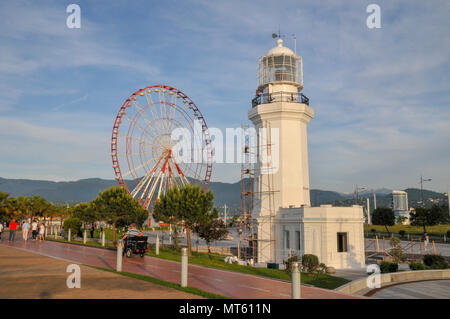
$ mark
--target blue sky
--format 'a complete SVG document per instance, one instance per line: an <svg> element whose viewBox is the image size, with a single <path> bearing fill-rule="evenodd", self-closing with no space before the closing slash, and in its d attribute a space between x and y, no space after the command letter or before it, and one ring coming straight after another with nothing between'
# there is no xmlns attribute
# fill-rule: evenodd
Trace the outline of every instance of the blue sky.
<svg viewBox="0 0 450 319"><path fill-rule="evenodd" d="M3 1L0 5L0 129L0 177L69 180L93 177L114 178L109 150L113 121L124 99L141 87L162 83L181 89L197 103L211 128L237 127L247 122L247 113L256 88L256 61L276 44L270 35L280 27L287 46L293 47L292 33L297 36L297 53L304 58L304 93L308 96L316 113L308 128L311 187L348 192L357 184L370 188L384 187L395 188L418 187L420 173L433 180L427 187L443 192L450 188L450 3L446 1L211 1ZM213 180L231 182L239 179L239 169L232 165L215 165ZM382 29L368 29L366 8L369 3L377 3L381 8ZM68 29L66 8L71 2L81 6L81 29Z"/></svg>

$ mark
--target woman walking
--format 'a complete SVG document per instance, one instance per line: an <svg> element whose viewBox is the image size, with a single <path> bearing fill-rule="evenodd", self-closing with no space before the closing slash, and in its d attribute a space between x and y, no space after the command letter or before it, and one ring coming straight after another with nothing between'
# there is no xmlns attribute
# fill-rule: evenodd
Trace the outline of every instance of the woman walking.
<svg viewBox="0 0 450 319"><path fill-rule="evenodd" d="M40 226L39 231L39 240L42 241L44 240L45 228L45 226L43 222Z"/></svg>

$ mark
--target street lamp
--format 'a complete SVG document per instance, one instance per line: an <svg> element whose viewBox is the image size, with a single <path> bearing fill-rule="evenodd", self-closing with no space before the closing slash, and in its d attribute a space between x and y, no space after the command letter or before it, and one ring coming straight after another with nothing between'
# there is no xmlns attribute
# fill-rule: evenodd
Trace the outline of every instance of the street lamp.
<svg viewBox="0 0 450 319"><path fill-rule="evenodd" d="M421 200L422 206L424 206L423 195L423 183L426 182L432 181L432 179L423 179L423 178L422 174L420 178L421 192Z"/></svg>

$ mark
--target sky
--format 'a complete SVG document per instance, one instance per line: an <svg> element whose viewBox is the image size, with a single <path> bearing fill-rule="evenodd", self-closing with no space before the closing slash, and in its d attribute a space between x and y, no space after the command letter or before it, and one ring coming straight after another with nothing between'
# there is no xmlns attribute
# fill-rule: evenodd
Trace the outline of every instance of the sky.
<svg viewBox="0 0 450 319"><path fill-rule="evenodd" d="M111 130L118 111L125 99L138 89L153 84L168 84L181 90L191 97L204 115L208 126L223 129L248 124L247 113L256 90L257 60L276 44L270 35L281 30L285 45L293 49L293 33L297 40L297 54L302 55L304 67L304 92L316 114L308 127L311 188L351 192L356 184L362 187L400 189L419 186L420 175L432 179L425 187L443 192L450 188L450 4L447 0L419 1L319 1L216 1L212 0L196 1L17 1L0 2L0 177L63 181L96 177L114 179L110 153ZM213 181L234 182L240 179L239 165L217 164L213 168ZM68 29L66 7L73 2L81 7L81 29ZM368 29L366 8L372 2L381 7L381 29Z"/></svg>

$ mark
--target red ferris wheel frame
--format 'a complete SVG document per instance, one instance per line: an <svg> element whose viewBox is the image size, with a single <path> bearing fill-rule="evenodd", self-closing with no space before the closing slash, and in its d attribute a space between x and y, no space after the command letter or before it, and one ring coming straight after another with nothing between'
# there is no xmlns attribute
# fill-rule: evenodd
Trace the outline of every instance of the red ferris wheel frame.
<svg viewBox="0 0 450 319"><path fill-rule="evenodd" d="M125 101L118 112L113 127L111 141L111 150L112 162L116 180L123 187L133 196L133 190L129 189L121 169L118 151L119 133L119 128L128 109L133 107L132 102L137 100L137 97L141 96L147 92L160 90L174 96L178 99L182 99L186 106L195 116L196 120L200 121L201 125L202 135L206 149L205 170L204 176L199 182L201 187L206 191L208 187L211 177L213 156L211 146L211 137L205 120L202 114L194 102L184 93L177 89L167 85L155 85L145 87L135 92L128 98ZM132 135L134 131L136 123L134 118L127 131L126 139L127 163L130 169L127 173L131 174L136 185L145 177L136 176L135 166L133 160L128 158L128 149L133 138ZM160 157L157 165L148 174L152 173L160 163L164 163L161 169L164 174L166 169L168 170L170 175L175 169L179 175L185 176L184 174L174 159L171 150L166 154ZM145 208L149 209L148 205L152 198L148 198L142 203L142 195L138 202ZM168 164L169 158L172 162L173 168ZM135 117L143 115L139 112L136 113ZM142 163L142 155L140 152L140 158ZM147 168L143 165L145 170L147 173Z"/></svg>

